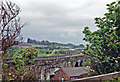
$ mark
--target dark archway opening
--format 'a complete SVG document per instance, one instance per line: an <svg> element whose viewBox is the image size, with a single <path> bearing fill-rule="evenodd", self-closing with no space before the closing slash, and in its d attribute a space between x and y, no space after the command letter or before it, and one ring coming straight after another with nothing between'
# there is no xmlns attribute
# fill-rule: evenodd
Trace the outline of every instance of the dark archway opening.
<svg viewBox="0 0 120 82"><path fill-rule="evenodd" d="M81 67L83 62L83 61L81 59L80 64Z"/></svg>
<svg viewBox="0 0 120 82"><path fill-rule="evenodd" d="M78 62L76 62L75 65L75 67L79 67Z"/></svg>

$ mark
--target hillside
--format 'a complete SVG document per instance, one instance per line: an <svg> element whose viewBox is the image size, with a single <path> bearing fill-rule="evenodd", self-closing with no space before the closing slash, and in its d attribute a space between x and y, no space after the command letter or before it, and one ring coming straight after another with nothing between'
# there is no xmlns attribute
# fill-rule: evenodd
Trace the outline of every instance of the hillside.
<svg viewBox="0 0 120 82"><path fill-rule="evenodd" d="M37 44L38 45L45 45L49 47L58 48L77 48L84 49L86 47L82 44L76 45L70 43L66 44L59 43L55 42L51 42L42 40L43 41L39 41L32 39L28 38L27 41L27 43Z"/></svg>

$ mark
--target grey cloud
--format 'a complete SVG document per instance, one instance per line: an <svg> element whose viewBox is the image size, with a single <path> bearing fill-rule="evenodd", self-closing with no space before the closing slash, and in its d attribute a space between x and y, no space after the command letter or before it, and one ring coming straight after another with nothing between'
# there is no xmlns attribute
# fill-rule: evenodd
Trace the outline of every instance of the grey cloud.
<svg viewBox="0 0 120 82"><path fill-rule="evenodd" d="M94 23L94 18L98 16L103 16L104 12L106 11L105 8L105 1L103 0L94 0L96 1L90 0L81 1L79 0L56 0L44 0L46 1L40 0L36 0L34 1L28 0L24 3L22 3L21 7L22 13L21 11L20 17L25 19L24 22L27 18L27 22L31 23L25 27L22 31L22 34L24 38L25 39L29 37L39 40L47 40L60 42L67 43L75 43L73 44L86 43L82 40L84 36L82 32L85 26L89 26L92 31L97 30L97 29Z"/></svg>

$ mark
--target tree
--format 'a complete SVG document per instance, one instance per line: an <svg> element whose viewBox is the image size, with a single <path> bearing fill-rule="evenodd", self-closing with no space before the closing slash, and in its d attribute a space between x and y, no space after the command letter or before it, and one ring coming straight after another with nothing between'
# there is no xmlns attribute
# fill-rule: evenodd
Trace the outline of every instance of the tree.
<svg viewBox="0 0 120 82"><path fill-rule="evenodd" d="M92 70L93 69L96 74L100 74L113 72L116 71L120 71L120 5L119 7L120 1L118 2L112 2L111 4L107 4L108 8L107 9L108 11L109 12L104 14L104 17L100 18L100 17L95 18L95 23L99 29L99 30L92 32L89 30L89 27L85 27L84 31L83 32L85 35L85 37L86 38L82 39L86 41L90 43L86 45L88 46L87 47L83 53L88 57L90 58L90 64L91 62L90 66Z"/></svg>
<svg viewBox="0 0 120 82"><path fill-rule="evenodd" d="M10 81L11 79L14 80L24 80L22 79L26 80L26 79L23 79L26 78L27 76L27 80L33 79L34 78L35 79L34 77L36 76L32 74L35 74L31 72L33 71L30 69L29 69L31 66L34 60L34 58L38 56L38 52L37 52L36 48L32 47L27 47L29 48L22 49L18 47L11 47L9 51L8 49L6 54L9 54L11 53L10 57L13 58L14 62L11 64L4 64L4 68L3 66L4 69L8 68L4 74L4 76L5 80L6 80ZM8 74L11 73L11 75ZM8 56L10 55L6 55ZM21 78L22 76L23 78ZM8 75L10 76L7 76Z"/></svg>
<svg viewBox="0 0 120 82"><path fill-rule="evenodd" d="M80 48L84 48L85 46L82 44L79 45Z"/></svg>
<svg viewBox="0 0 120 82"><path fill-rule="evenodd" d="M12 1L6 0L2 0L4 1L0 2L0 51L3 51L1 59L2 59L2 63L4 66L5 62L5 55L8 48L19 43L17 42L19 41L23 38L20 37L20 32L23 27L25 24L21 24L20 17L18 17L19 13L20 13L20 9L16 4L11 2ZM3 76L2 78L4 81L4 77L6 76ZM3 73L4 73L5 73L4 69L3 68ZM5 74L2 74L4 75L5 75Z"/></svg>
<svg viewBox="0 0 120 82"><path fill-rule="evenodd" d="M15 56L14 58L15 70L18 72L22 70L24 66L24 61L22 59L21 60L19 56Z"/></svg>
<svg viewBox="0 0 120 82"><path fill-rule="evenodd" d="M22 57L25 62L27 62L27 64L29 64L33 63L33 59L36 57L38 57L38 52L36 48L34 47L29 47L27 48L26 48L23 50Z"/></svg>
<svg viewBox="0 0 120 82"><path fill-rule="evenodd" d="M7 57L12 58L14 58L14 56L20 56L22 59L22 55L20 54L22 54L22 50L24 50L20 47L17 47L16 46L8 48L6 53L7 55Z"/></svg>
<svg viewBox="0 0 120 82"><path fill-rule="evenodd" d="M31 43L31 39L29 37L27 40L27 43Z"/></svg>
<svg viewBox="0 0 120 82"><path fill-rule="evenodd" d="M18 36L20 36L20 32L23 27L25 24L21 24L20 17L18 17L19 13L20 13L20 9L16 4L11 2L12 1L6 0L4 1L6 2L1 2L0 5L0 36L1 50L5 52L6 52L7 49L12 46L18 44L18 41L15 40L19 38L20 40L23 39Z"/></svg>

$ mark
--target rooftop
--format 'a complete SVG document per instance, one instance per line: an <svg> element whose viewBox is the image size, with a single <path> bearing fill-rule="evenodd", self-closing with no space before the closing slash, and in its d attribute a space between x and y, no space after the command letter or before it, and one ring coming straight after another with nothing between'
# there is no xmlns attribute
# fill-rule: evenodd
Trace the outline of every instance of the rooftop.
<svg viewBox="0 0 120 82"><path fill-rule="evenodd" d="M62 69L67 75L71 77L72 76L78 76L83 74L88 73L90 72L90 68L88 67L73 67L71 68L62 68L56 71L54 72L56 72Z"/></svg>

